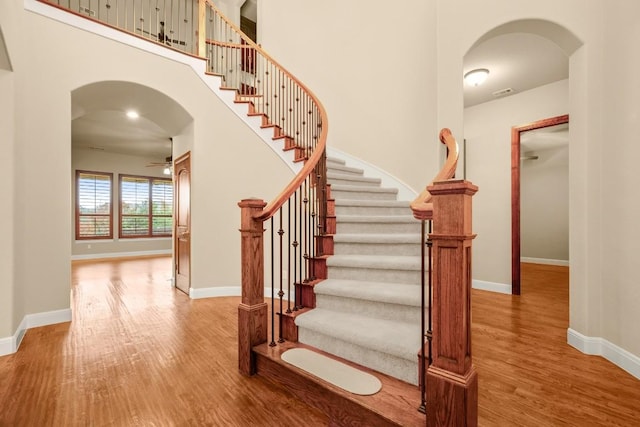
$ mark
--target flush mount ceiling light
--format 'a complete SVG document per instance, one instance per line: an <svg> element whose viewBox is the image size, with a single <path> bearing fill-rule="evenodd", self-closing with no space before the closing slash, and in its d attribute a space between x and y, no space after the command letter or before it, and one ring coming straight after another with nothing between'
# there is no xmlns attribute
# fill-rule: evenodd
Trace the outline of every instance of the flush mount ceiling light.
<svg viewBox="0 0 640 427"><path fill-rule="evenodd" d="M479 86L485 81L489 74L489 70L484 68L475 69L468 72L464 74L464 80L468 85L473 86Z"/></svg>
<svg viewBox="0 0 640 427"><path fill-rule="evenodd" d="M126 116L131 119L135 119L139 118L139 114L137 111L133 110L129 110L126 112Z"/></svg>

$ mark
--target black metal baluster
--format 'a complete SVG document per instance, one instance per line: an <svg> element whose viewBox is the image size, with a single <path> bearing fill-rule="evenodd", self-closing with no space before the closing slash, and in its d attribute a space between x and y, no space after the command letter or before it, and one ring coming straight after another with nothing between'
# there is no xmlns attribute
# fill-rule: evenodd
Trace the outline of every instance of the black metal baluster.
<svg viewBox="0 0 640 427"><path fill-rule="evenodd" d="M291 196L287 203L287 208L288 212L287 217L288 224L287 225L288 234L287 257L287 293L288 297L287 308L287 313L292 313L291 306L291 248L292 244L291 237L292 233L291 222Z"/></svg>
<svg viewBox="0 0 640 427"><path fill-rule="evenodd" d="M298 204L298 190L296 190L293 195L294 199L294 223L293 227L294 239L293 243L292 243L294 251L293 260L293 269L294 291L294 311L297 311L299 307L298 289L299 287L298 276L298 248L299 244L298 239L298 211L299 213Z"/></svg>
<svg viewBox="0 0 640 427"><path fill-rule="evenodd" d="M283 210L281 207L279 210L279 231L278 229L279 240L279 290L278 294L279 298L279 337L278 342L281 343L285 341L282 336L283 310L283 298L284 294L283 287L283 239L284 232L283 227Z"/></svg>
<svg viewBox="0 0 640 427"><path fill-rule="evenodd" d="M274 220L271 216L270 222L271 226L270 229L271 243L270 241L271 251L271 341L269 346L276 346L275 339L275 288L274 265Z"/></svg>

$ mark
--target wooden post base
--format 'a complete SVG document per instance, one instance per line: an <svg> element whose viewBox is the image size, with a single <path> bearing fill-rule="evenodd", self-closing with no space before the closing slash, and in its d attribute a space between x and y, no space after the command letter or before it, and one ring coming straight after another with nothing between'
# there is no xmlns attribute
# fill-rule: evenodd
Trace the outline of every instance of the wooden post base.
<svg viewBox="0 0 640 427"><path fill-rule="evenodd" d="M257 345L267 341L268 325L268 304L266 303L252 305L240 304L238 308L238 340L239 362L239 371L245 375L252 375L256 373L255 362L255 356L253 355L252 348Z"/></svg>
<svg viewBox="0 0 640 427"><path fill-rule="evenodd" d="M427 369L427 403L426 407L427 417L427 426L434 427L454 426L459 427L476 427L478 418L477 413L478 407L477 396L478 384L476 371L472 366L465 376L458 375L432 366Z"/></svg>

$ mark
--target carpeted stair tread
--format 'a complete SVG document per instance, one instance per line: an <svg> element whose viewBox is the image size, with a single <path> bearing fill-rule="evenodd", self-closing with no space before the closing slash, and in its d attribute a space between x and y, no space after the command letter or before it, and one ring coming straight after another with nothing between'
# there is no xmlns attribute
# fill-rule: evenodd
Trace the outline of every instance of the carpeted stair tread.
<svg viewBox="0 0 640 427"><path fill-rule="evenodd" d="M342 159L336 157L330 156L326 156L326 161L332 163L337 163L343 165L347 164L346 163L346 161Z"/></svg>
<svg viewBox="0 0 640 427"><path fill-rule="evenodd" d="M363 176L364 170L362 169L336 164L327 164L327 170L330 171L337 171L344 174L356 175Z"/></svg>
<svg viewBox="0 0 640 427"><path fill-rule="evenodd" d="M340 199L335 201L335 206L352 206L375 207L406 207L410 215L410 207L409 202L405 201L389 200L370 200L348 199Z"/></svg>
<svg viewBox="0 0 640 427"><path fill-rule="evenodd" d="M383 223L387 224L392 223L405 223L416 224L417 227L420 224L413 216L409 215L341 215L335 219L338 223L342 222L361 223Z"/></svg>
<svg viewBox="0 0 640 427"><path fill-rule="evenodd" d="M327 171L327 178L329 182L338 181L347 181L349 182L344 184L348 185L380 185L381 181L379 178L372 178L350 174L344 174Z"/></svg>
<svg viewBox="0 0 640 427"><path fill-rule="evenodd" d="M421 287L411 284L391 283L338 279L327 279L314 286L314 292L319 295L325 295L338 296L346 298L359 299L370 301L391 303L417 307L421 307Z"/></svg>
<svg viewBox="0 0 640 427"><path fill-rule="evenodd" d="M334 338L343 341L352 343L361 347L396 356L413 362L417 360L417 356L420 346L420 325L403 322L367 317L352 313L337 312L320 308L316 308L296 317L296 325L301 328L305 328Z"/></svg>
<svg viewBox="0 0 640 427"><path fill-rule="evenodd" d="M419 256L399 256L377 255L333 255L327 259L327 266L354 268L378 269L399 270L421 270L421 260Z"/></svg>
<svg viewBox="0 0 640 427"><path fill-rule="evenodd" d="M393 234L376 234L372 233L368 234L360 233L347 234L346 232L341 234L334 234L333 239L334 243L360 243L383 244L400 244L405 243L412 244L410 243L420 244L421 236L419 233Z"/></svg>
<svg viewBox="0 0 640 427"><path fill-rule="evenodd" d="M332 184L332 191L355 192L385 193L396 194L398 193L398 189L394 188L372 187L366 187L354 185L336 184Z"/></svg>

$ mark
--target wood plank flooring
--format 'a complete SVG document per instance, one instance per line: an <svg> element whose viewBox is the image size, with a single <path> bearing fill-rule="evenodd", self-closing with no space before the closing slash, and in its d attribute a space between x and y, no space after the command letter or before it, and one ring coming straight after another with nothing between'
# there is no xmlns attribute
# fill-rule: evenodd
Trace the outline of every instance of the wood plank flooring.
<svg viewBox="0 0 640 427"><path fill-rule="evenodd" d="M18 353L0 358L0 426L205 426L320 426L329 424L327 418L318 411L298 401L288 391L259 377L244 378L237 370L237 297L192 300L170 286L171 260L163 257L74 263L72 270L72 294L73 322L28 330ZM473 290L473 357L479 376L479 421L481 426L640 426L640 381L600 357L586 356L566 344L568 321L568 272L566 268L524 264L522 271L522 297Z"/></svg>

